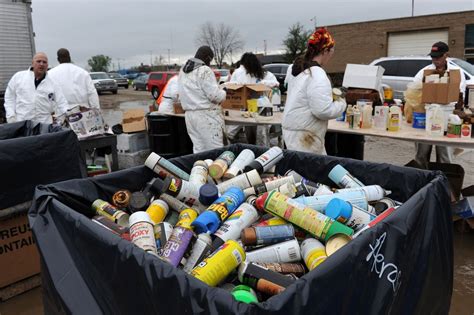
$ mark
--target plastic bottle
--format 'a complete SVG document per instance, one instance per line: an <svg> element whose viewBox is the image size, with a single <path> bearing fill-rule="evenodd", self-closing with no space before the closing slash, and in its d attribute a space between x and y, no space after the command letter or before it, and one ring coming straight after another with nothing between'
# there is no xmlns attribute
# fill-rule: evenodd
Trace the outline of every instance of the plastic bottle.
<svg viewBox="0 0 474 315"><path fill-rule="evenodd" d="M454 138L460 138L461 136L461 129L462 121L460 117L458 115L454 114L450 114L448 119L447 132L447 137Z"/></svg>
<svg viewBox="0 0 474 315"><path fill-rule="evenodd" d="M235 154L233 152L229 151L224 151L209 167L209 174L212 178L216 179L220 179L224 174L230 165L231 165L235 158Z"/></svg>
<svg viewBox="0 0 474 315"><path fill-rule="evenodd" d="M361 128L363 128L367 129L372 127L372 112L373 110L372 105L368 104L367 104L363 107L362 114L362 119Z"/></svg>
<svg viewBox="0 0 474 315"><path fill-rule="evenodd" d="M224 174L223 177L225 179L229 179L234 177L242 173L245 167L251 163L255 158L255 154L251 150L247 149L245 149L241 151L241 152L233 162Z"/></svg>
<svg viewBox="0 0 474 315"><path fill-rule="evenodd" d="M158 175L163 174L163 171L174 176L185 180L189 180L189 174L187 173L156 153L152 152L148 157L145 162L145 166L146 166L152 170Z"/></svg>
<svg viewBox="0 0 474 315"><path fill-rule="evenodd" d="M440 106L441 105L431 105L430 112L431 110L430 117L430 127L429 134L432 136L438 137L442 137L444 134L444 115L443 111Z"/></svg>
<svg viewBox="0 0 474 315"><path fill-rule="evenodd" d="M283 152L280 147L274 146L265 152L245 167L245 173L255 169L260 174L265 172L278 163L283 157Z"/></svg>
<svg viewBox="0 0 474 315"><path fill-rule="evenodd" d="M400 107L393 105L392 107L391 105L389 112L388 127L388 131L390 131L395 132L400 130L401 123L402 119L402 115Z"/></svg>
<svg viewBox="0 0 474 315"><path fill-rule="evenodd" d="M355 129L360 129L361 117L361 112L358 105L354 105L353 108L353 121L352 128Z"/></svg>
<svg viewBox="0 0 474 315"><path fill-rule="evenodd" d="M346 122L348 123L348 127L351 129L355 128L354 127L354 120L353 107L352 105L348 105L346 111Z"/></svg>

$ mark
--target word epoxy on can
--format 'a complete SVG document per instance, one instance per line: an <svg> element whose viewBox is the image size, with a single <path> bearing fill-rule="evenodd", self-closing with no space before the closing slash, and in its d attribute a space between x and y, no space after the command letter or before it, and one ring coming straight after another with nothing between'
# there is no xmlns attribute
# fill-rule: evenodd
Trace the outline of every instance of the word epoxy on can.
<svg viewBox="0 0 474 315"><path fill-rule="evenodd" d="M369 205L366 196L364 192L356 190L357 191L352 191L332 194L328 195L310 196L309 197L301 196L291 200L294 202L296 202L318 211L324 213L327 206L330 201L337 198L350 202L352 204L357 206L362 209L367 210Z"/></svg>
<svg viewBox="0 0 474 315"><path fill-rule="evenodd" d="M339 189L338 188L337 193L342 193L356 191L360 190L364 192L366 196L368 202L372 202L377 201L383 198L389 194L391 193L391 191L387 191L382 188L381 186L377 185L369 185L367 186L352 188Z"/></svg>
<svg viewBox="0 0 474 315"><path fill-rule="evenodd" d="M161 249L159 255L161 257L175 267L178 266L186 251L194 235L193 230L189 229L180 226L176 226L173 230L170 237L165 244Z"/></svg>
<svg viewBox="0 0 474 315"><path fill-rule="evenodd" d="M261 292L271 296L276 295L284 291L286 287L290 286L295 280L268 269L256 263L246 261L241 264L238 271L238 278L240 282L250 286Z"/></svg>
<svg viewBox="0 0 474 315"><path fill-rule="evenodd" d="M130 235L131 240L135 245L152 254L157 255L157 250L155 238L154 233L154 227L152 222L147 212L139 211L132 214L129 221Z"/></svg>
<svg viewBox="0 0 474 315"><path fill-rule="evenodd" d="M229 189L203 212L199 215L197 219L193 221L192 225L198 234L210 232L211 233L215 233L219 227L222 222L230 215L244 202L245 198L242 189L235 187Z"/></svg>
<svg viewBox="0 0 474 315"><path fill-rule="evenodd" d="M169 211L169 208L166 202L162 200L158 199L153 201L147 209L145 212L149 214L150 218L154 224L156 224L162 222L165 218Z"/></svg>
<svg viewBox="0 0 474 315"><path fill-rule="evenodd" d="M272 167L278 163L283 157L283 152L280 147L274 146L265 152L248 165L245 167L244 171L247 172L255 169L260 174L261 174L267 171Z"/></svg>
<svg viewBox="0 0 474 315"><path fill-rule="evenodd" d="M209 166L209 174L212 178L216 179L220 179L224 174L230 165L231 165L235 158L235 154L233 152L229 151L224 151L224 152L220 154L218 158Z"/></svg>
<svg viewBox="0 0 474 315"><path fill-rule="evenodd" d="M97 199L92 203L92 207L97 214L105 217L121 226L125 227L129 227L129 215L125 212L117 209L107 202L101 199Z"/></svg>
<svg viewBox="0 0 474 315"><path fill-rule="evenodd" d="M215 286L224 279L246 259L246 255L244 250L235 240L228 240L218 249L208 257L206 258L192 270L191 275L210 286Z"/></svg>
<svg viewBox="0 0 474 315"><path fill-rule="evenodd" d="M308 238L303 241L301 245L301 254L307 267L310 271L314 269L325 260L326 260L327 256L326 252L325 247L321 242L313 238Z"/></svg>
<svg viewBox="0 0 474 315"><path fill-rule="evenodd" d="M338 164L329 172L328 177L336 184L340 187L343 188L354 188L366 186L356 178L345 169L345 168Z"/></svg>
<svg viewBox="0 0 474 315"><path fill-rule="evenodd" d="M206 162L201 160L197 160L199 161L194 162L189 179L189 182L193 185L197 187L201 187L203 185L207 183L208 171L208 166Z"/></svg>
<svg viewBox="0 0 474 315"><path fill-rule="evenodd" d="M331 218L348 226L356 231L360 230L362 228L374 219L376 216L348 202L341 199L336 198L331 200L328 204L326 208L326 215Z"/></svg>
<svg viewBox="0 0 474 315"><path fill-rule="evenodd" d="M293 238L293 240L288 241L264 247L247 253L247 262L279 263L297 262L301 260L300 246L297 240Z"/></svg>
<svg viewBox="0 0 474 315"><path fill-rule="evenodd" d="M248 165L255 159L255 155L252 150L247 149L243 149L237 157L232 163L223 176L224 179L229 179L234 177L242 173L244 168Z"/></svg>
<svg viewBox="0 0 474 315"><path fill-rule="evenodd" d="M204 259L209 253L211 249L211 245L212 241L210 235L207 233L199 234L192 248L191 253L184 266L183 269L186 273L190 273L192 269Z"/></svg>
<svg viewBox="0 0 474 315"><path fill-rule="evenodd" d="M233 214L228 217L214 234L215 238L212 244L212 250L215 250L228 240L237 240L239 237L241 232L244 228L248 227L258 219L259 215L256 209L251 205L247 203L242 203Z"/></svg>
<svg viewBox="0 0 474 315"><path fill-rule="evenodd" d="M295 230L291 224L283 224L285 225L267 226L258 226L246 228L241 232L241 239L243 244L247 246L264 245L279 243L285 241L293 239L295 236Z"/></svg>
<svg viewBox="0 0 474 315"><path fill-rule="evenodd" d="M262 180L260 176L256 170L251 170L251 171L244 173L217 185L218 188L220 193L224 193L227 190L232 187L238 187L242 189L242 190L258 184L262 184Z"/></svg>
<svg viewBox="0 0 474 315"><path fill-rule="evenodd" d="M270 193L266 193L258 198L256 203L258 208L266 211L283 218L296 226L301 228L315 237L319 239L326 240L335 233L342 233L352 235L354 230L332 219L317 211L296 202L292 202L287 196L283 195L276 191L271 191Z"/></svg>
<svg viewBox="0 0 474 315"><path fill-rule="evenodd" d="M184 171L156 153L152 152L148 157L145 162L145 166L152 170L158 175L163 170L175 177L185 180L189 180L189 174Z"/></svg>

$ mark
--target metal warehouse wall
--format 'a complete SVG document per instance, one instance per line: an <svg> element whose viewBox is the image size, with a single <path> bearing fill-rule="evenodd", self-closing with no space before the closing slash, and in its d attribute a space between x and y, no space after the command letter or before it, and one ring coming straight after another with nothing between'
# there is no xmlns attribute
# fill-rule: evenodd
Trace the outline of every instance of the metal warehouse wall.
<svg viewBox="0 0 474 315"><path fill-rule="evenodd" d="M327 26L336 39L336 52L334 57L326 68L328 73L337 73L344 72L347 63L369 64L372 60L387 56L388 33L397 32L438 29L449 29L449 37L450 55L453 57L464 58L465 25L474 23L474 11L463 11L454 13L431 15L375 21L347 24Z"/></svg>

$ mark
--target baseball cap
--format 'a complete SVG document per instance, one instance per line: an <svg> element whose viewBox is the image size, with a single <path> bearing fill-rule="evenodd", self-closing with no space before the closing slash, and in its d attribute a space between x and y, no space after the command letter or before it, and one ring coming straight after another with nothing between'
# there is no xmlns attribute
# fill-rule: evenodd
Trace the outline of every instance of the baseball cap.
<svg viewBox="0 0 474 315"><path fill-rule="evenodd" d="M449 51L449 48L447 44L443 42L437 42L432 46L431 51L429 54L431 57L439 57L443 55L445 53Z"/></svg>

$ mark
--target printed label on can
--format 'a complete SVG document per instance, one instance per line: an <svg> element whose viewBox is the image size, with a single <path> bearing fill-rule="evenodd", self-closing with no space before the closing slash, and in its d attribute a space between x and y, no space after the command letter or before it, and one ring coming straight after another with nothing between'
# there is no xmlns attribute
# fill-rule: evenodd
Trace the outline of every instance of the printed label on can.
<svg viewBox="0 0 474 315"><path fill-rule="evenodd" d="M235 239L239 238L241 231L245 228L249 226L258 219L258 213L254 207L245 203L240 205L238 209L228 218L224 222L220 227L214 234L216 236L222 239L224 242L230 239L236 240Z"/></svg>
<svg viewBox="0 0 474 315"><path fill-rule="evenodd" d="M313 270L315 268L324 261L327 257L326 252L324 248L320 249L315 249L309 252L309 253L305 259L305 262L309 270Z"/></svg>
<svg viewBox="0 0 474 315"><path fill-rule="evenodd" d="M257 245L278 243L294 238L294 234L295 232L293 226L288 224L283 225L271 226L265 226L255 227Z"/></svg>
<svg viewBox="0 0 474 315"><path fill-rule="evenodd" d="M339 182L340 186L348 188L355 188L363 186L359 181L350 174L347 173L347 174L342 177Z"/></svg>
<svg viewBox="0 0 474 315"><path fill-rule="evenodd" d="M229 213L233 213L234 210L239 206L242 201L238 194L231 191L227 191L227 192L216 200L215 203L212 204L206 209L215 212L219 215L221 222L225 220L228 217Z"/></svg>
<svg viewBox="0 0 474 315"><path fill-rule="evenodd" d="M154 235L154 230L153 225L148 222L137 222L130 227L130 237L133 243L144 250L152 252L157 255L157 250L156 243Z"/></svg>
<svg viewBox="0 0 474 315"><path fill-rule="evenodd" d="M170 173L176 177L186 180L189 180L189 174L188 174L167 160L161 157L158 162L159 167L160 166Z"/></svg>
<svg viewBox="0 0 474 315"><path fill-rule="evenodd" d="M247 253L247 261L254 262L275 263L281 263L296 262L301 260L301 256L299 244L296 240L292 240L277 244L258 249Z"/></svg>
<svg viewBox="0 0 474 315"><path fill-rule="evenodd" d="M196 211L193 209L188 209L190 208L183 210L180 214L178 218L178 221L176 225L178 227L182 227L190 229L191 227L191 223L196 219L198 215Z"/></svg>
<svg viewBox="0 0 474 315"><path fill-rule="evenodd" d="M283 151L278 147L273 147L267 151L263 154L258 157L255 161L256 161L261 164L263 168L263 172L267 171L269 169L273 166L280 160L283 158Z"/></svg>
<svg viewBox="0 0 474 315"><path fill-rule="evenodd" d="M160 255L163 258L171 264L176 267L178 266L186 250L189 245L194 233L190 230L180 227L176 227L173 231L170 237L161 250Z"/></svg>
<svg viewBox="0 0 474 315"><path fill-rule="evenodd" d="M207 167L205 167L201 165L194 165L191 171L190 178L189 182L193 185L200 187L201 186L207 183L208 171Z"/></svg>
<svg viewBox="0 0 474 315"><path fill-rule="evenodd" d="M231 165L235 158L235 154L233 152L229 151L224 151L218 158L217 160L220 160L218 159L225 161L225 163L229 166Z"/></svg>

